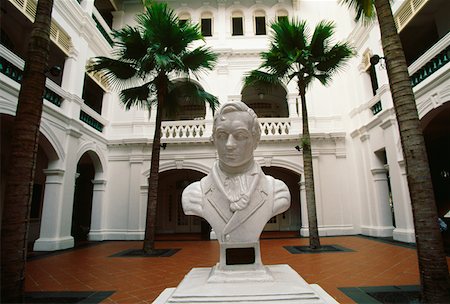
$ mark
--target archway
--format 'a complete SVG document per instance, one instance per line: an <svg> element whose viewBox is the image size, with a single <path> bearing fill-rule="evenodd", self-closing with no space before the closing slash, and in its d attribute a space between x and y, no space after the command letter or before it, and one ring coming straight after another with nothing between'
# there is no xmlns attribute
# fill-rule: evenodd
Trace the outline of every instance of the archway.
<svg viewBox="0 0 450 304"><path fill-rule="evenodd" d="M77 165L77 175L75 185L72 220L71 234L73 237L76 245L81 242L88 240L88 234L90 230L91 223L93 190L94 186L92 182L95 177L95 168L93 159L91 157L89 152L85 152L81 157Z"/></svg>
<svg viewBox="0 0 450 304"><path fill-rule="evenodd" d="M253 109L259 118L282 117L288 117L289 115L287 100L286 98L287 94L286 90L281 86L276 86L270 89L264 88L260 88L256 86L247 86L242 90L241 94L243 102Z"/></svg>
<svg viewBox="0 0 450 304"><path fill-rule="evenodd" d="M174 82L174 86L169 93L167 100L167 106L162 111L162 120L165 121L194 120L205 118L206 112L205 104L196 98L195 99L193 91L203 88L199 84L190 79L180 79L175 81Z"/></svg>
<svg viewBox="0 0 450 304"><path fill-rule="evenodd" d="M276 216L269 221L266 225L264 231L300 231L301 224L300 193L299 183L300 179L300 175L288 169L277 167L272 166L270 167L262 167L262 169L266 175L269 175L284 182L288 187L291 194L291 205L289 209L285 212Z"/></svg>
<svg viewBox="0 0 450 304"><path fill-rule="evenodd" d="M201 179L205 174L197 171L185 169L180 169L178 170L170 170L161 172L159 176L158 197L157 215L156 230L157 234L182 233L201 233L203 239L207 239L209 237L210 227L204 220L199 217L193 216L188 216L184 214L181 203L181 196L184 189L190 184Z"/></svg>
<svg viewBox="0 0 450 304"><path fill-rule="evenodd" d="M31 200L31 207L27 241L30 248L35 241L39 237L42 215L42 208L43 208L46 179L45 169L48 169L50 163L57 161L57 155L52 145L46 137L40 132L38 149L35 168L35 174L33 184L33 190ZM10 145L14 120L13 116L5 114L0 114L0 122L1 140L0 144L1 150L0 194L0 199L1 205L0 210L3 210L3 206L6 182L7 178L7 168L6 164L10 161ZM0 212L0 224L1 220L2 212Z"/></svg>
<svg viewBox="0 0 450 304"><path fill-rule="evenodd" d="M427 114L422 120L422 124L424 127L424 134L431 174L435 197L439 216L444 217L450 210L450 123L450 102L448 102Z"/></svg>
<svg viewBox="0 0 450 304"><path fill-rule="evenodd" d="M450 253L450 156L450 106L450 102L446 102L445 104L429 112L421 121L423 128L429 163L436 204L438 211L438 215L447 225L447 230L443 232L443 237L447 253Z"/></svg>

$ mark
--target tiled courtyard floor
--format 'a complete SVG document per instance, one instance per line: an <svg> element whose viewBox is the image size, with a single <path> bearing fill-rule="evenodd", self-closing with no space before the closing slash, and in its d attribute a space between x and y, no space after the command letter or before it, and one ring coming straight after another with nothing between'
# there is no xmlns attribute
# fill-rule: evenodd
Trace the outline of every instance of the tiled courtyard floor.
<svg viewBox="0 0 450 304"><path fill-rule="evenodd" d="M166 287L176 287L192 267L211 267L218 261L219 247L217 241L157 241L156 248L176 248L181 249L170 257L109 257L127 249L140 249L142 242L134 241L111 241L99 243L95 245L43 256L29 260L27 264L26 292L45 291L114 291L112 295L103 300L102 303L151 303ZM417 285L419 280L416 253L415 249L386 243L371 239L357 236L331 237L321 238L322 244L338 245L354 251L298 254L290 254L283 246L299 246L308 244L308 238L261 239L261 250L264 264L288 264L302 276L308 283L318 284L340 303L356 303L337 288L350 287Z"/></svg>

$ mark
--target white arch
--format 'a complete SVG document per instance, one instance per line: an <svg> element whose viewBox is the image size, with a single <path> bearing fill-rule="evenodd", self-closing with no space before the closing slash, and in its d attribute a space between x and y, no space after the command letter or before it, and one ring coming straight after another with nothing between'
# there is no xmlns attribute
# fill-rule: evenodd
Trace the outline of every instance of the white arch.
<svg viewBox="0 0 450 304"><path fill-rule="evenodd" d="M180 167L179 163L176 162L178 161L170 161L160 163L159 172L163 172L171 170L181 170L179 169L188 170L192 170L200 172L206 174L208 174L210 170L210 166L205 165L198 162L188 161L183 160ZM142 172L142 176L148 177L150 172L150 169L148 169Z"/></svg>
<svg viewBox="0 0 450 304"><path fill-rule="evenodd" d="M271 158L270 166L282 168L287 169L300 175L303 175L304 171L302 166L299 165L299 163L295 163L290 161L284 160L286 159L273 158L272 160ZM266 165L264 158L259 158L258 156L257 161L262 167Z"/></svg>
<svg viewBox="0 0 450 304"><path fill-rule="evenodd" d="M99 149L98 145L92 142L86 142L80 146L77 152L77 163L86 152L93 152L90 155L92 159L95 169L95 180L99 180L103 179L106 174L107 162L105 156L104 156L102 151Z"/></svg>
<svg viewBox="0 0 450 304"><path fill-rule="evenodd" d="M46 119L42 117L40 124L40 132L45 136L46 140L50 143L51 147L43 146L44 150L49 158L50 161L58 161L63 162L65 158L66 153L65 152L62 144L52 129L52 128ZM9 115L14 117L16 115L17 103L11 101L7 99L1 98L0 101L0 113L2 114Z"/></svg>
<svg viewBox="0 0 450 304"><path fill-rule="evenodd" d="M51 127L46 120L42 119L41 118L40 128L40 132L44 135L51 145L56 155L56 157L61 163L64 162L65 157L66 153L65 154L64 148L62 144L56 135L53 131Z"/></svg>

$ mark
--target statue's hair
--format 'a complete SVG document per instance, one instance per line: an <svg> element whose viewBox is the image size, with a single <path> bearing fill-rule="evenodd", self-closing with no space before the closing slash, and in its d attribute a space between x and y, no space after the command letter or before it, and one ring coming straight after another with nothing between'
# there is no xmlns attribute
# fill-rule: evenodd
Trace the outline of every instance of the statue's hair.
<svg viewBox="0 0 450 304"><path fill-rule="evenodd" d="M249 108L246 104L240 101L233 101L235 102L230 102L223 105L219 110L214 117L212 138L214 138L216 128L218 120L226 120L223 116L224 114L234 112L245 112L249 114L252 119L252 134L255 138L257 144L260 140L261 134L261 130L257 115L256 114L253 109Z"/></svg>

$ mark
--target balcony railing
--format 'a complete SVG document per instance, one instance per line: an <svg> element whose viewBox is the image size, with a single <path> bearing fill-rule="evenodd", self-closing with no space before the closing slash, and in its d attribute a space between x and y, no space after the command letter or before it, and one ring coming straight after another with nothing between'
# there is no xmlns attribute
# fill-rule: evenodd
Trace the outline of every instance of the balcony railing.
<svg viewBox="0 0 450 304"><path fill-rule="evenodd" d="M205 120L185 120L183 121L166 121L162 123L161 130L161 139L198 139L202 138L204 139L210 135L206 128ZM261 130L261 136L264 137L290 135L291 121L289 118L261 118L259 119Z"/></svg>
<svg viewBox="0 0 450 304"><path fill-rule="evenodd" d="M205 120L188 120L186 121L173 121L163 122L161 128L161 139L189 138L198 138L202 137L205 133Z"/></svg>
<svg viewBox="0 0 450 304"><path fill-rule="evenodd" d="M450 46L447 46L446 48L434 57L429 61L421 68L411 76L411 83L413 87L415 86L430 76L441 68L450 61Z"/></svg>
<svg viewBox="0 0 450 304"><path fill-rule="evenodd" d="M376 102L371 108L370 108L372 112L373 115L375 115L382 111L382 105L381 101Z"/></svg>
<svg viewBox="0 0 450 304"><path fill-rule="evenodd" d="M408 71L411 76L411 82L412 86L415 86L426 79L430 76L435 73L447 64L450 60L450 33L448 33L442 38L413 63L408 67Z"/></svg>
<svg viewBox="0 0 450 304"><path fill-rule="evenodd" d="M80 120L92 127L100 132L102 132L104 127L104 125L90 115L85 112L82 109L80 112Z"/></svg>
<svg viewBox="0 0 450 304"><path fill-rule="evenodd" d="M0 56L0 73L1 73L20 84L22 80L23 74L23 70L12 63L2 56ZM61 106L63 99L60 95L56 93L52 90L46 87L44 91L44 98L59 107ZM2 45L0 48L3 54L7 54L6 50Z"/></svg>
<svg viewBox="0 0 450 304"><path fill-rule="evenodd" d="M261 137L268 136L285 135L289 135L290 133L291 121L289 118L261 118L259 119L261 130Z"/></svg>
<svg viewBox="0 0 450 304"><path fill-rule="evenodd" d="M107 41L110 45L112 47L114 42L109 34L111 31L110 27L108 26L99 12L94 8L92 15L92 17L95 23L97 28L102 35Z"/></svg>

